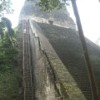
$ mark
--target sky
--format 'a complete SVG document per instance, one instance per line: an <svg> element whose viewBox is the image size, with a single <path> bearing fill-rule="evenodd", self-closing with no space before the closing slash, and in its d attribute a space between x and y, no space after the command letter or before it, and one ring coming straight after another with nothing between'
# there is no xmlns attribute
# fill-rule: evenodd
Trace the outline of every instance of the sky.
<svg viewBox="0 0 100 100"><path fill-rule="evenodd" d="M100 3L98 1L100 0L76 0L77 2L77 4L81 20L83 28L84 33L86 37L90 39L92 42L96 43L97 40L100 36ZM25 0L12 0L13 6L12 6L14 9L14 13L11 15L6 15L8 19L9 18L10 19L13 25L13 27L16 27L18 23L18 19L19 17L20 11L23 5ZM72 8L71 6L68 7L70 14L70 15L73 19L75 22L75 18L73 13Z"/></svg>
<svg viewBox="0 0 100 100"><path fill-rule="evenodd" d="M5 15L8 19L10 19L12 23L12 26L13 28L17 26L18 24L19 19L19 15L23 5L24 5L24 1L26 0L11 0L12 4L12 7L14 10L13 14L12 14L7 15L9 14Z"/></svg>
<svg viewBox="0 0 100 100"><path fill-rule="evenodd" d="M77 2L78 9L81 20L82 25L84 33L84 35L88 38L93 42L96 43L97 40L100 36L100 3L98 1L100 0L76 0ZM68 6L69 12L70 10L70 15L74 20L75 22L75 19L72 9L71 5L69 8Z"/></svg>

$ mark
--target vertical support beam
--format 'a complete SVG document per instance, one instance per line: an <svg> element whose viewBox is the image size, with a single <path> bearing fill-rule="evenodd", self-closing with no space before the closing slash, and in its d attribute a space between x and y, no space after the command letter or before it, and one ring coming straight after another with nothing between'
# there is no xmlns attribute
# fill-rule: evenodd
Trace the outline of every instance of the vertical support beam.
<svg viewBox="0 0 100 100"><path fill-rule="evenodd" d="M91 64L89 55L86 43L82 28L82 27L79 15L76 3L76 0L71 0L74 12L76 19L78 30L79 32L79 36L82 44L84 55L88 70L88 74L90 81L90 82L92 93L93 98L92 96L93 100L98 100L98 96L97 89L95 81L94 76L92 69L92 65Z"/></svg>

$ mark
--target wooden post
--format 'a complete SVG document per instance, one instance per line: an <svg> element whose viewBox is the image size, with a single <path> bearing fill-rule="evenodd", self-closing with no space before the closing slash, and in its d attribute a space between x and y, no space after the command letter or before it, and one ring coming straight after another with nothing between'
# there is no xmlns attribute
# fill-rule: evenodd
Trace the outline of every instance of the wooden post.
<svg viewBox="0 0 100 100"><path fill-rule="evenodd" d="M97 89L95 81L94 76L92 69L92 65L91 64L89 55L86 43L82 28L82 27L79 15L76 3L76 0L71 0L74 12L76 19L78 29L79 35L82 45L85 59L87 65L89 80L90 78L90 83L92 95L92 100L98 100L98 96ZM85 6L84 5L84 7L85 7Z"/></svg>

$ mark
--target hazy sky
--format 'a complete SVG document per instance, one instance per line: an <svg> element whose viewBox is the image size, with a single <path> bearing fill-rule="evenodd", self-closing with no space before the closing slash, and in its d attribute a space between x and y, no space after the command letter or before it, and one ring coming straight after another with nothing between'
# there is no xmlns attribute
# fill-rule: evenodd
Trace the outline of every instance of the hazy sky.
<svg viewBox="0 0 100 100"><path fill-rule="evenodd" d="M87 37L94 42L98 41L97 40L100 36L100 3L98 1L100 0L77 0L77 3L80 16L83 28L84 33L86 37ZM73 13L72 8L70 7L68 7L70 12L71 12L71 17L74 18L75 21L75 19Z"/></svg>
<svg viewBox="0 0 100 100"><path fill-rule="evenodd" d="M5 15L11 20L13 27L16 27L18 23L20 11L23 5L25 0L11 0L13 4L12 7L13 9L14 7L14 13L12 14L7 15L9 14Z"/></svg>
<svg viewBox="0 0 100 100"><path fill-rule="evenodd" d="M84 32L85 36L87 37L94 42L96 42L96 41L100 36L100 5L98 1L100 0L76 0L77 2L78 7L81 19ZM19 15L21 8L22 7L25 0L12 0L13 4L13 7L15 10L13 15L9 15L9 16L7 15L10 20L12 21L13 25L13 27L17 26L18 20ZM71 13L71 17L73 18L74 17L72 11L71 7L68 7Z"/></svg>

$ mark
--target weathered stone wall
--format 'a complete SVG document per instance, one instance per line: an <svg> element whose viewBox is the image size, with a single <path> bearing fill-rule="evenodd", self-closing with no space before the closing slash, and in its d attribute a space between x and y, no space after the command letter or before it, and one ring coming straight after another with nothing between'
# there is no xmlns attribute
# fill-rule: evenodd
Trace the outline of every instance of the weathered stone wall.
<svg viewBox="0 0 100 100"><path fill-rule="evenodd" d="M58 99L61 100L67 100L68 97L68 100L74 100L72 99L77 100L89 100L87 99L86 99L84 95L80 89L76 81L67 68L67 66L65 66L58 56L50 43L47 39L43 34L44 30L43 32L40 27L39 27L37 23L33 22L32 25L32 29L34 34L35 32L39 37L41 44L41 49L46 52L48 58L52 67L52 69L55 75L55 82L57 89L59 89L61 97L59 97L64 99Z"/></svg>
<svg viewBox="0 0 100 100"><path fill-rule="evenodd" d="M43 33L50 42L58 55L59 56L66 67L76 81L79 87L85 96L86 98L86 100L92 100L92 97L90 85L88 75L87 67L85 61L83 52L81 42L78 36L76 31L71 29L63 28L52 25L40 23L37 24L41 27L41 28L43 31ZM90 41L91 40L86 39L90 57L91 58L91 62L93 67L93 71L94 73L97 86L99 94L98 92L98 94L100 99L100 66L99 68L100 64L100 48Z"/></svg>
<svg viewBox="0 0 100 100"><path fill-rule="evenodd" d="M74 97L76 97L76 99L74 98L74 100L90 100L92 99L92 96L89 82L87 70L87 66L86 66L83 54L81 43L79 38L75 30L70 29L66 28L57 27L57 26L48 24L48 21L50 17L48 13L46 12L41 12L38 7L35 6L36 0L34 2L30 1L26 2L20 16L20 19L32 17L30 18L34 20L37 22L42 22L37 24L40 25L40 26L43 32L43 33L50 42L55 50L58 55L57 54L56 56L61 58L62 62L55 58L54 56L55 54L53 53L50 47L45 45L46 41L41 39L41 41L44 41L43 44L46 49L51 50L51 51L47 52L51 58L51 63L56 66L54 68L57 74L57 78L58 76L61 83L62 82L64 85L66 89L65 89L70 96L70 99L68 100L73 100L73 98ZM99 60L100 54L100 50L96 45L89 41L87 41L88 46L91 59L93 67L93 72L94 70L96 82L98 86L99 94L100 96L100 58ZM53 11L51 20L52 19L54 20L54 24L59 24L58 26L60 26L64 27L64 26L75 29L75 27L74 23L70 17L69 16L67 10L65 12L65 8L62 9L58 11ZM36 32L39 32L39 29L37 29ZM62 65L63 63L65 66ZM84 98L85 95L86 98ZM76 95L79 94L78 96ZM63 68L61 67L63 66ZM66 70L67 68L67 72ZM64 77L64 81L63 79ZM83 95L84 93L84 96Z"/></svg>
<svg viewBox="0 0 100 100"><path fill-rule="evenodd" d="M21 12L20 19L24 18L25 17L29 17L34 18L34 20L40 21L41 20L43 22L50 20L51 20L55 23L54 24L64 27L69 27L75 29L75 25L73 21L69 15L69 14L65 6L61 9L59 10L54 10L50 13L41 11L39 7L37 6L36 5L37 1L35 0L31 1L26 1L24 6Z"/></svg>

